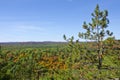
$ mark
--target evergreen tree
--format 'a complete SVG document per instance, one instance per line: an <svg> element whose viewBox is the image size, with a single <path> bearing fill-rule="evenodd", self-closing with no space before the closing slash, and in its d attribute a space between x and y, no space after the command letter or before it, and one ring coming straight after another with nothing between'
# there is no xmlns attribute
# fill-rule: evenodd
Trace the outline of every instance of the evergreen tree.
<svg viewBox="0 0 120 80"><path fill-rule="evenodd" d="M79 37L84 39L93 40L97 42L97 47L98 51L97 49L98 55L98 59L99 63L98 68L100 69L102 66L102 60L103 50L104 48L103 41L106 36L112 36L113 33L108 30L105 29L108 27L109 21L107 17L108 15L108 11L107 10L101 11L100 11L98 3L94 11L91 15L92 15L92 22L87 24L85 21L83 24L83 28L87 31L84 33L79 33Z"/></svg>

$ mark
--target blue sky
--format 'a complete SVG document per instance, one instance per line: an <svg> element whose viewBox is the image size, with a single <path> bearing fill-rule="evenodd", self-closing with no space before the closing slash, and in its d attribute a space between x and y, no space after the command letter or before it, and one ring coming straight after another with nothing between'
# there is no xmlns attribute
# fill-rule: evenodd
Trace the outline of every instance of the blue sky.
<svg viewBox="0 0 120 80"><path fill-rule="evenodd" d="M84 21L89 22L91 21L91 14L96 6L96 4L99 4L101 10L103 10L107 9L109 13L109 15L108 17L110 21L109 28L114 34L114 36L118 39L120 39L120 29L119 25L120 21L120 12L119 8L120 4L120 0L0 0L0 42L16 42L23 41L64 41L63 38L63 34L65 34L69 37L71 36L75 36L77 40L78 31L79 32L83 32L82 25L82 24Z"/></svg>

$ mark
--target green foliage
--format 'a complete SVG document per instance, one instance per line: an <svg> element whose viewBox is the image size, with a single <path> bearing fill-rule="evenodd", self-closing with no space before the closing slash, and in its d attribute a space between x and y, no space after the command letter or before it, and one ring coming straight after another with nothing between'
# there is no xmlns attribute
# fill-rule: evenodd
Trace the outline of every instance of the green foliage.
<svg viewBox="0 0 120 80"><path fill-rule="evenodd" d="M109 78L116 78L120 77L119 72L120 74L120 62L118 58L120 54L120 50L108 49L105 50L105 52L103 60L103 66L101 70L98 70L97 65L98 62L97 59L96 49L95 42L83 42L75 41L75 43L73 37L72 40L70 38L68 44L65 46L57 48L53 47L47 48L49 49L43 48L32 48L20 49L16 49L10 50L6 48L7 49L2 50L1 56L0 59L0 79L3 80L5 79L10 80L14 80L12 79L18 80L22 80L20 79L27 80L25 79L34 80L52 80L50 79L59 80L77 80L81 79L90 80L88 79L94 80L105 79L105 80ZM112 45L115 46L116 44Z"/></svg>

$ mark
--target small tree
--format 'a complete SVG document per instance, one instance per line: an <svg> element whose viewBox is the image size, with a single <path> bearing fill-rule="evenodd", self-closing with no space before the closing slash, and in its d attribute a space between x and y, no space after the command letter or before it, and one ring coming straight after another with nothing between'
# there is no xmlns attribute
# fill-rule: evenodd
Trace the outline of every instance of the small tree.
<svg viewBox="0 0 120 80"><path fill-rule="evenodd" d="M101 11L100 12L99 5L97 5L94 11L91 15L92 15L92 22L88 24L85 22L83 24L83 28L87 31L84 33L79 33L79 37L84 39L93 40L97 42L97 47L98 51L97 49L98 55L98 59L99 63L98 68L100 69L102 66L102 60L103 50L104 48L103 41L106 36L112 36L113 33L108 30L105 29L108 27L109 21L107 17L108 15L108 11L107 10Z"/></svg>

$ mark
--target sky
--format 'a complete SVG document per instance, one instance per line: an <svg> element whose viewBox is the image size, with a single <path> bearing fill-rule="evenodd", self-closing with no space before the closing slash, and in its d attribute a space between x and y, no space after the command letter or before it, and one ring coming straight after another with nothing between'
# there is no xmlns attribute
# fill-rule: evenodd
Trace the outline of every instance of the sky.
<svg viewBox="0 0 120 80"><path fill-rule="evenodd" d="M0 0L0 42L17 42L36 41L64 41L63 36L64 34L68 37L74 36L76 40L78 37L78 32L83 32L82 25L85 20L87 23L91 22L91 18L92 18L91 14L94 10L96 6L96 4L99 4L100 8L100 10L105 10L107 9L109 13L108 16L110 23L108 29L113 32L116 39L120 39L120 29L119 25L120 21L120 9L119 11L120 4L120 0Z"/></svg>

